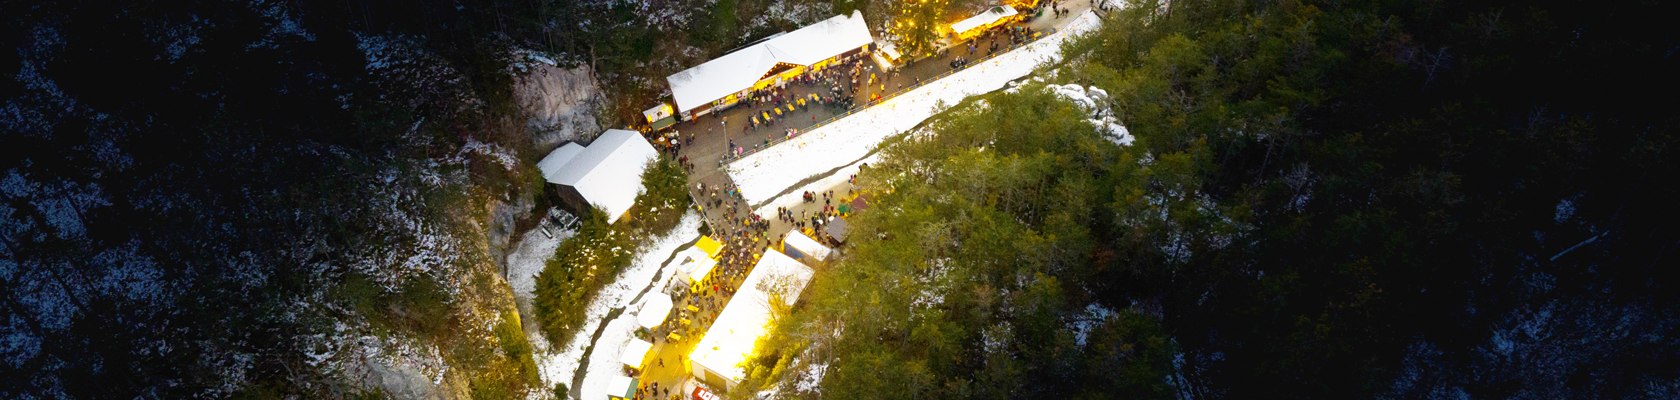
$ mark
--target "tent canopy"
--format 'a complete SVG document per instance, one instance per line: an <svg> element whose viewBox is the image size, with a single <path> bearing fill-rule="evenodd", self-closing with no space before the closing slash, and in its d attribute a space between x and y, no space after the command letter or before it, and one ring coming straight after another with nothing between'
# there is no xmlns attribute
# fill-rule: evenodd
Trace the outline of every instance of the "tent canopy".
<svg viewBox="0 0 1680 400"><path fill-rule="evenodd" d="M702 236L697 242L695 246L702 250L710 257L715 258L719 257L721 251L724 245L709 236Z"/></svg>
<svg viewBox="0 0 1680 400"><path fill-rule="evenodd" d="M587 147L568 144L552 152L538 164L545 179L550 183L572 187L589 203L602 208L607 214L609 222L613 222L631 208L637 195L643 190L641 176L647 165L657 158L657 151L637 132L610 128Z"/></svg>
<svg viewBox="0 0 1680 400"><path fill-rule="evenodd" d="M818 260L825 260L832 253L832 249L807 236L798 230L788 232L784 245L795 249L801 253L815 258Z"/></svg>
<svg viewBox="0 0 1680 400"><path fill-rule="evenodd" d="M652 348L652 344L646 341L636 338L632 338L630 342L626 344L620 356L621 363L631 368L641 368L644 359L646 355Z"/></svg>
<svg viewBox="0 0 1680 400"><path fill-rule="evenodd" d="M634 378L626 376L615 376L609 384L608 389L609 396L622 399L630 399L635 397L635 392L638 386L638 380Z"/></svg>
<svg viewBox="0 0 1680 400"><path fill-rule="evenodd" d="M832 238L838 241L844 242L848 233L848 223L843 219L834 219L829 221L825 229L826 233Z"/></svg>
<svg viewBox="0 0 1680 400"><path fill-rule="evenodd" d="M705 253L698 244L686 249L679 253L676 259L678 263L678 271L682 274L686 276L691 280L696 282L704 280L709 273L718 264L717 260Z"/></svg>
<svg viewBox="0 0 1680 400"><path fill-rule="evenodd" d="M808 66L869 44L874 40L860 11L855 11L850 15L838 15L794 31L778 34L752 45L667 77L678 110L686 112L750 88L780 63Z"/></svg>
<svg viewBox="0 0 1680 400"><path fill-rule="evenodd" d="M674 305L670 299L663 294L655 293L655 295L642 305L641 309L637 313L637 321L640 326L644 328L653 328L660 325L669 315Z"/></svg>
<svg viewBox="0 0 1680 400"><path fill-rule="evenodd" d="M539 169L543 172L545 179L549 177L551 173L556 174L585 150L584 146L574 143L566 143L545 156L538 164Z"/></svg>
<svg viewBox="0 0 1680 400"><path fill-rule="evenodd" d="M754 268L743 280L740 289L719 314L712 326L697 345L690 357L693 374L704 382L707 374L725 379L732 390L744 376L742 362L754 351L755 342L767 331L771 310L770 303L774 293L787 305L793 305L815 272L812 269L773 249L767 249Z"/></svg>
<svg viewBox="0 0 1680 400"><path fill-rule="evenodd" d="M666 103L663 103L644 111L644 116L650 123L671 117L674 113L672 106Z"/></svg>
<svg viewBox="0 0 1680 400"><path fill-rule="evenodd" d="M965 33L976 28L987 26L1001 19L1012 16L1017 15L1017 11L1012 7L1005 5L1001 5L992 7L982 13L955 23L951 27L952 31L961 34Z"/></svg>

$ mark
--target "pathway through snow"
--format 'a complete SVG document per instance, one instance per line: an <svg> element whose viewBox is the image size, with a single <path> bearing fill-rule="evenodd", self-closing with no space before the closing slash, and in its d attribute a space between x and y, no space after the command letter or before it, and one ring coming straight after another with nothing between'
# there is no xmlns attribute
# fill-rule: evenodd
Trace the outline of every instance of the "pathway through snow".
<svg viewBox="0 0 1680 400"><path fill-rule="evenodd" d="M749 204L762 204L802 181L852 163L866 156L884 139L913 128L940 110L942 105L954 105L968 97L1001 89L1008 82L1030 74L1041 64L1060 60L1061 45L1074 35L1088 31L1100 25L1094 13L1086 12L1062 30L1042 39L922 86L847 117L805 133L791 140L745 157L729 164L727 170Z"/></svg>

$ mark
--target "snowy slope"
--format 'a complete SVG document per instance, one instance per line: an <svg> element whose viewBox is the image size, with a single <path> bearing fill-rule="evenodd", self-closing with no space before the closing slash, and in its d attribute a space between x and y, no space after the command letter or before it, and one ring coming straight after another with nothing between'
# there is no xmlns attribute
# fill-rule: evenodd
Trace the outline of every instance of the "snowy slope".
<svg viewBox="0 0 1680 400"><path fill-rule="evenodd" d="M678 225L665 235L653 239L653 243L644 251L610 284L604 288L585 310L588 314L582 327L574 337L558 342L566 344L559 348L537 352L536 360L546 388L561 382L587 398L604 398L606 387L612 376L622 373L617 361L622 346L628 342L635 327L632 313L626 312L611 320L606 320L606 316L614 309L627 309L645 289L649 293L657 293L660 285L675 274L667 262L682 246L698 239L698 229L701 222L699 214L690 212L683 216ZM542 346L550 342L537 337L532 337L533 346ZM584 351L591 345L595 346L587 361L583 359ZM573 387L580 377L584 384ZM600 337L593 337L600 328Z"/></svg>

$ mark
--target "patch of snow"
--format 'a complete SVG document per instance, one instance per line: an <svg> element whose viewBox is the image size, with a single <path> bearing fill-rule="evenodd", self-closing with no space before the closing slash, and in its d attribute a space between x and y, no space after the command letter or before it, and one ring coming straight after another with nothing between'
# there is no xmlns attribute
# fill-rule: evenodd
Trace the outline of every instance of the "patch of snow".
<svg viewBox="0 0 1680 400"><path fill-rule="evenodd" d="M1284 177L1286 184L1293 190L1294 194L1287 208L1296 212L1302 212L1307 204L1312 198L1313 188L1317 181L1316 177L1311 170L1309 165L1302 163L1293 167L1289 173Z"/></svg>
<svg viewBox="0 0 1680 400"><path fill-rule="evenodd" d="M1039 65L1061 59L1061 45L1071 37L1095 28L1100 22L1094 14L1086 12L1064 29L1042 39L924 85L780 144L730 163L726 168L749 204L759 204L803 180L849 164L866 156L884 139L913 128L948 105L957 104L967 97L997 90L1009 82L1033 72Z"/></svg>
<svg viewBox="0 0 1680 400"><path fill-rule="evenodd" d="M274 48L277 40L290 37L298 38L308 42L316 41L316 37L305 29L300 21L296 19L288 6L282 2L253 2L252 6L261 8L257 10L262 15L269 28L268 34L249 47Z"/></svg>
<svg viewBox="0 0 1680 400"><path fill-rule="evenodd" d="M208 21L197 15L191 15L189 20L178 24L164 23L151 34L151 39L159 42L163 47L163 51L169 61L174 62L178 61L202 41L200 34L204 29L213 25Z"/></svg>
<svg viewBox="0 0 1680 400"><path fill-rule="evenodd" d="M932 263L922 274L915 276L916 286L920 288L911 301L911 308L912 312L927 310L942 304L947 291L947 285L943 284L949 268L946 263L950 258L934 259Z"/></svg>
<svg viewBox="0 0 1680 400"><path fill-rule="evenodd" d="M820 383L826 374L829 365L826 363L815 363L809 364L805 370L795 378L794 386L798 392L807 393L821 393Z"/></svg>
<svg viewBox="0 0 1680 400"><path fill-rule="evenodd" d="M611 377L622 373L622 366L618 361L618 355L637 327L632 312L625 312L610 321L604 318L614 309L627 309L645 288L650 295L658 295L664 282L674 277L675 263L666 264L667 259L683 245L698 239L701 220L699 213L690 211L684 215L678 225L669 232L654 239L613 282L604 287L586 308L587 316L583 325L572 338L565 340L563 347L549 351L538 351L535 356L545 387L553 387L556 383L573 384L578 373L583 373L583 385L571 389L583 394L585 398L605 398L604 394ZM588 360L582 359L583 351L591 345L595 346ZM539 346L547 342L538 337L532 337L533 344ZM590 338L602 325L600 337L591 343Z"/></svg>
<svg viewBox="0 0 1680 400"><path fill-rule="evenodd" d="M806 1L788 0L776 0L766 7L765 11L749 21L741 31L741 41L748 41L753 35L771 26L773 23L786 26L805 26L831 16L829 12L833 9L827 4Z"/></svg>
<svg viewBox="0 0 1680 400"><path fill-rule="evenodd" d="M158 304L169 299L170 292L166 286L162 270L152 258L142 255L139 250L140 244L139 240L132 240L126 244L105 249L94 256L92 262L100 267L95 275L95 287L100 291L143 304Z"/></svg>
<svg viewBox="0 0 1680 400"><path fill-rule="evenodd" d="M987 354L999 354L1008 351L1007 344L1013 341L1013 335L1012 326L1007 322L1001 322L982 330L981 341L983 351Z"/></svg>
<svg viewBox="0 0 1680 400"><path fill-rule="evenodd" d="M573 388L580 393L582 399L607 399L611 382L615 377L623 375L624 367L620 360L624 348L630 341L637 326L633 313L626 312L607 322L602 334L594 343L594 347L589 359L584 363L586 370L579 388Z"/></svg>

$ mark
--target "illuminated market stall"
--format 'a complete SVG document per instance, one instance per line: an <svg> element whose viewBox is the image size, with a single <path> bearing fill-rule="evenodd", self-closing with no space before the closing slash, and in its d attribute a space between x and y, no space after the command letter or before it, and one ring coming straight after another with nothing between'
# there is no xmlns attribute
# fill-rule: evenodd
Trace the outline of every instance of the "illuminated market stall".
<svg viewBox="0 0 1680 400"><path fill-rule="evenodd" d="M739 290L718 316L716 320L700 340L689 359L692 374L700 381L717 388L732 389L744 378L743 362L753 353L755 342L766 333L771 316L771 301L779 301L788 306L794 304L814 273L812 269L786 255L768 248L762 257L743 281Z"/></svg>
<svg viewBox="0 0 1680 400"><path fill-rule="evenodd" d="M839 15L790 32L780 33L697 66L667 76L678 115L687 120L736 104L754 91L780 85L808 71L820 69L843 57L864 52L874 40L860 11L854 11L849 15Z"/></svg>

